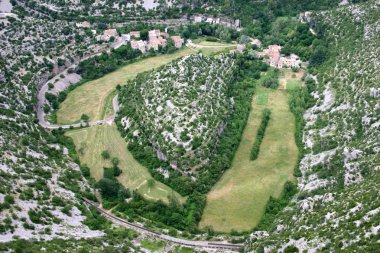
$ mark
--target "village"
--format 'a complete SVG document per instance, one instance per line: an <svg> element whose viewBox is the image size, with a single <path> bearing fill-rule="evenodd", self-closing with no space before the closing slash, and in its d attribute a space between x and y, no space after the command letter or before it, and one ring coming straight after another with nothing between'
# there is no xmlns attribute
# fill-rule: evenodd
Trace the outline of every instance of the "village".
<svg viewBox="0 0 380 253"><path fill-rule="evenodd" d="M307 63L303 63L297 55L293 54L286 56L281 54L281 45L269 45L268 48L262 49L262 43L259 39L255 38L250 38L250 42L246 44L238 44L236 48L236 52L242 53L246 48L249 43L252 47L252 48L256 49L256 56L260 58L265 62L269 64L271 67L280 69L285 68L299 68L303 67Z"/></svg>
<svg viewBox="0 0 380 253"><path fill-rule="evenodd" d="M126 34L119 34L117 29L107 29L102 32L102 34L97 35L96 38L97 41L108 42L112 42L115 49L130 42L132 49L140 50L143 54L151 50L157 51L160 47L165 48L168 44L168 40L172 40L175 48L182 48L184 41L180 36L170 36L167 31L163 32L158 29L151 30L148 32L148 36L147 40L141 39L141 31L132 31ZM91 23L84 21L86 22L77 23L75 26L85 28L91 28ZM95 30L91 30L94 35L98 32Z"/></svg>
<svg viewBox="0 0 380 253"><path fill-rule="evenodd" d="M150 30L148 34L148 40L144 40L140 39L141 36L140 31L132 31L127 34L123 34L119 35L116 29L108 29L96 37L98 41L106 41L104 42L114 41L115 48L130 43L132 48L140 51L144 54L151 50L158 51L160 47L163 48L167 46L169 39L173 41L174 47L178 49L183 47L184 43L184 39L180 35L170 36L167 32L163 32L158 29ZM251 40L249 43L253 48L257 50L256 56L263 59L264 62L268 63L271 67L280 69L285 68L300 68L305 65L296 54L291 54L287 56L281 54L281 45L269 45L268 48L262 49L262 42L256 38L250 38ZM236 49L231 51L242 53L246 48L246 44L237 44Z"/></svg>

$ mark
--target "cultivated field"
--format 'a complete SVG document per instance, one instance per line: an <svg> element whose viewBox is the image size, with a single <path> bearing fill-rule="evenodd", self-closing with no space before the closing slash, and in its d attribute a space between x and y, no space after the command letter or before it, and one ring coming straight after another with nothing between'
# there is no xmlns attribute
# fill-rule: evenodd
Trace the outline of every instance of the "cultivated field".
<svg viewBox="0 0 380 253"><path fill-rule="evenodd" d="M301 78L302 78L304 74L304 70L302 70L302 69L297 72L293 72L292 70L288 69L284 69L282 70L281 70L279 78L279 89L294 89L294 87L299 86L303 85L302 84Z"/></svg>
<svg viewBox="0 0 380 253"><path fill-rule="evenodd" d="M197 41L196 39L197 44L201 45L202 46L228 46L235 47L236 45L230 43L222 42L217 42L202 40Z"/></svg>
<svg viewBox="0 0 380 253"><path fill-rule="evenodd" d="M120 135L115 126L96 126L67 132L67 135L73 138L82 163L87 164L90 168L92 176L97 180L101 179L103 175L103 168L108 162L103 160L100 155L103 150L108 150L112 157L118 157L120 160L120 167L123 171L118 180L125 186L131 189L136 189L148 199L156 200L161 199L167 202L167 196L173 192L171 188L159 182L155 182L153 187L149 188L147 181L152 178L147 168L144 167L138 163L127 149L127 144ZM75 122L79 120L82 114L86 114L90 117L90 121L106 118L113 114L112 100L116 93L115 89L118 84L123 85L128 80L133 78L139 73L151 70L168 63L175 59L198 52L191 49L186 48L169 55L162 55L145 59L139 61L125 66L99 79L88 82L78 87L69 93L66 99L61 105L57 113L58 123L63 124ZM223 50L222 48L207 48L207 53ZM183 203L185 199L177 193L175 193L178 199Z"/></svg>
<svg viewBox="0 0 380 253"><path fill-rule="evenodd" d="M240 231L251 229L257 225L264 211L265 206L270 196L278 197L282 191L284 183L288 180L293 180L292 174L297 161L298 152L294 137L295 126L294 125L294 116L290 111L288 105L288 99L286 91L280 90L271 90L259 87L252 102L252 109L239 147L235 155L232 166L223 176L210 192L207 197L207 204L199 227L210 225L217 231L230 232L232 229ZM262 112L264 108L270 108L272 112L271 119L267 128L265 136L261 145L260 153L258 159L254 161L250 161L250 151L255 140L255 136L262 117Z"/></svg>
<svg viewBox="0 0 380 253"><path fill-rule="evenodd" d="M137 74L148 71L166 64L178 58L198 52L201 52L206 55L210 55L227 49L225 48L216 47L223 45L234 45L221 43L212 42L215 47L201 48L203 49L196 50L185 48L172 54L166 54L141 60L123 67L96 80L90 81L78 87L69 93L65 101L61 104L59 109L57 112L57 124L66 124L78 122L82 114L88 115L91 121L103 119L113 114L112 105L113 92L118 84L122 85L126 83L127 80L134 78ZM208 42L199 42L203 44Z"/></svg>
<svg viewBox="0 0 380 253"><path fill-rule="evenodd" d="M137 162L127 148L127 144L118 131L115 125L104 125L100 126L96 126L75 130L71 130L65 134L73 139L82 164L86 164L89 166L91 174L96 180L100 180L103 176L103 166L110 166L110 160L104 160L101 156L101 152L105 150L109 151L111 157L118 157L120 160L119 167L124 172L117 178L124 186L133 190L136 189L148 199L156 200L160 199L167 202L167 196L173 193L173 190L167 186L161 183L156 181L150 189L148 185L147 181L152 179L152 178L148 170ZM184 202L184 198L175 192L178 199L182 202Z"/></svg>
<svg viewBox="0 0 380 253"><path fill-rule="evenodd" d="M82 114L86 114L90 117L90 121L102 119L112 110L112 98L110 98L110 93L115 89L118 84L122 85L126 83L126 81L132 79L138 74L158 67L168 63L178 58L195 52L187 48L171 54L166 54L141 60L131 64L129 64L103 77L86 83L78 87L69 93L65 101L61 104L57 114L57 120L58 124L63 124L72 123L78 121ZM111 100L111 104L106 102Z"/></svg>

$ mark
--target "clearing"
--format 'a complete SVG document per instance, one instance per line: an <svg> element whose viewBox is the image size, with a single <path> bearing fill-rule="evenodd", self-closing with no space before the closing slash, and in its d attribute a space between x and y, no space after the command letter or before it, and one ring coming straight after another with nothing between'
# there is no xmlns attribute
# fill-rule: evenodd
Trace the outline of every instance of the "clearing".
<svg viewBox="0 0 380 253"><path fill-rule="evenodd" d="M91 174L96 180L100 180L103 176L103 167L108 165L109 162L102 159L100 154L104 150L108 150L112 157L117 157L121 160L119 166L123 172L117 179L125 186L131 189L136 189L148 199L155 200L160 199L167 203L167 196L173 193L171 188L157 181L156 181L150 189L147 182L152 178L147 168L139 164L133 157L127 148L127 144L121 136L115 126L101 125L75 130L68 131L66 135L72 138L74 142L82 163L89 166ZM64 124L77 122L82 114L86 114L90 117L90 121L108 118L113 113L112 100L116 93L115 89L118 84L123 85L138 74L161 66L183 56L189 55L198 52L188 48L185 48L172 54L166 54L148 58L126 65L115 71L106 75L99 79L87 82L71 91L57 112L58 124ZM208 48L206 53L213 53L223 50L220 48ZM182 204L186 199L175 192L174 193Z"/></svg>
<svg viewBox="0 0 380 253"><path fill-rule="evenodd" d="M126 83L126 81L134 78L137 74L154 69L170 62L173 60L192 53L194 52L187 48L171 54L166 54L154 57L147 58L124 66L115 71L95 80L87 82L71 91L64 102L60 104L60 108L57 112L57 120L58 124L65 124L77 122L80 118L82 114L87 114L92 122L93 121L103 119L113 113L108 107L112 108L112 101L111 94L118 84L122 85ZM111 103L107 103L107 101L111 101Z"/></svg>
<svg viewBox="0 0 380 253"><path fill-rule="evenodd" d="M301 79L304 75L304 70L301 69L297 72L295 72L290 69L282 69L279 76L279 89L293 89L297 86L302 86L303 84L301 80Z"/></svg>
<svg viewBox="0 0 380 253"><path fill-rule="evenodd" d="M206 55L214 54L229 49L216 47L220 45L228 45L235 46L231 44L223 44L219 43L214 47L204 48L197 50L185 48L172 54L166 54L148 58L126 65L113 72L106 75L98 79L87 82L76 88L70 92L64 102L60 104L60 106L57 112L57 124L67 124L79 122L82 114L85 114L89 116L89 121L101 120L106 118L113 114L112 105L113 92L118 84L123 85L129 80L134 78L137 74L157 68L170 62L178 58L195 53L200 52Z"/></svg>
<svg viewBox="0 0 380 253"><path fill-rule="evenodd" d="M132 190L137 189L147 200L156 200L160 199L166 202L168 201L167 196L174 193L179 200L183 203L185 199L169 187L157 181L156 181L150 189L147 181L153 179L148 170L137 162L127 148L127 144L118 131L115 125L104 125L68 131L66 135L72 138L74 142L82 164L86 164L90 169L91 176L95 178L98 182L103 176L103 167L111 167L110 160L104 160L101 156L101 152L105 150L109 151L111 158L116 157L120 159L119 167L123 172L117 179L126 187Z"/></svg>
<svg viewBox="0 0 380 253"><path fill-rule="evenodd" d="M295 119L288 106L288 96L285 90L272 90L257 86L257 90L252 102L252 109L238 149L236 153L231 167L222 177L219 181L209 193L207 197L207 204L199 227L212 226L216 231L229 232L232 230L243 231L252 229L257 225L264 211L267 202L270 196L278 197L282 191L284 183L288 180L293 180L293 171L297 162L298 152L294 137L295 127ZM261 147L259 157L254 161L250 161L250 154L262 116L262 111L266 108L271 109L272 113Z"/></svg>

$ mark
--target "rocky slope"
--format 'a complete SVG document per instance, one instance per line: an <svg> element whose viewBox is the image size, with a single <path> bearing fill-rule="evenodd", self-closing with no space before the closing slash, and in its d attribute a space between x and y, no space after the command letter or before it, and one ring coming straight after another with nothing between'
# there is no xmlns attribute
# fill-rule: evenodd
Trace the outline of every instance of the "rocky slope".
<svg viewBox="0 0 380 253"><path fill-rule="evenodd" d="M80 172L79 167L68 155L69 150L60 143L59 136L45 131L39 127L35 111L36 98L38 86L52 75L58 73L68 61L73 61L82 54L81 46L87 47L91 42L91 37L86 36L83 31L73 28L66 21L53 21L36 16L29 16L20 9L15 7L13 16L1 20L0 33L1 56L0 61L0 207L0 242L6 242L17 238L26 239L37 238L41 239L64 238L85 238L102 236L103 232L90 230L84 223L88 212L78 199L76 194L92 191Z"/></svg>
<svg viewBox="0 0 380 253"><path fill-rule="evenodd" d="M328 252L337 252L341 250L345 252L374 252L378 249L380 222L379 216L380 206L379 188L380 184L380 155L380 123L379 119L380 75L379 69L380 63L380 1L372 1L363 4L341 7L335 10L323 12L316 15L319 28L328 42L328 60L314 70L317 83L313 94L315 104L304 113L305 125L303 137L306 153L300 163L301 174L298 180L299 193L285 210L279 214L273 227L264 232L260 231L253 233L248 249L258 252L277 252L285 250L305 250L309 252L321 251Z"/></svg>
<svg viewBox="0 0 380 253"><path fill-rule="evenodd" d="M170 162L172 168L190 175L195 175L196 169L206 163L218 139L218 135L222 133L225 126L225 122L234 105L233 99L228 96L228 84L231 80L234 67L234 62L232 58L227 56L215 57L209 57L197 54L173 62L156 71L138 76L136 80L131 81L123 87L118 100L122 105L121 109L122 123L126 132L127 140L138 145L142 143L148 143L155 151L158 159Z"/></svg>

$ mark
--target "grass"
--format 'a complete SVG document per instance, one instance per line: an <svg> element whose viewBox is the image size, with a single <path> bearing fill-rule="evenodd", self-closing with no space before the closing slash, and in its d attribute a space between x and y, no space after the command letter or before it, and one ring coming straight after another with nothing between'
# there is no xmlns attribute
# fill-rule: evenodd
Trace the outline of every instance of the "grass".
<svg viewBox="0 0 380 253"><path fill-rule="evenodd" d="M59 124L66 124L78 121L81 115L85 114L89 116L91 121L102 119L108 114L106 112L112 111L112 99L110 95L115 89L118 84L123 85L129 80L134 78L139 73L151 70L168 63L177 58L194 53L194 51L186 48L171 54L166 54L141 60L123 67L98 79L88 82L78 87L69 93L65 101L61 104L57 114L57 120Z"/></svg>
<svg viewBox="0 0 380 253"><path fill-rule="evenodd" d="M288 81L287 79L286 88L288 90L294 90L294 89L302 86L303 84L303 82L299 80L295 79L289 79Z"/></svg>
<svg viewBox="0 0 380 253"><path fill-rule="evenodd" d="M64 102L60 104L60 108L57 112L57 120L58 124L66 124L78 122L82 114L88 115L91 121L103 119L113 114L112 101L112 94L118 84L123 85L129 80L134 78L137 74L157 68L170 62L178 58L198 52L198 51L187 48L185 48L172 54L166 54L141 60L131 64L129 64L101 78L87 82L70 92ZM225 48L204 48L199 51L206 55L211 55L216 53L216 52L225 50Z"/></svg>
<svg viewBox="0 0 380 253"><path fill-rule="evenodd" d="M215 42L203 40L202 40L197 43L198 44L204 46L228 46L235 47L236 45L230 43L222 42Z"/></svg>
<svg viewBox="0 0 380 253"><path fill-rule="evenodd" d="M117 92L118 91L114 90L109 94L108 95L105 100L105 105L102 109L101 111L100 118L106 119L107 118L108 118L114 114L113 105L113 98L116 96Z"/></svg>
<svg viewBox="0 0 380 253"><path fill-rule="evenodd" d="M124 172L117 178L124 186L133 190L137 189L146 199L155 200L161 199L165 202L169 202L167 196L173 193L173 190L167 186L157 181L156 181L150 189L147 182L152 178L147 168L144 167L137 162L127 148L127 144L123 138L120 135L115 125L102 125L68 131L66 135L72 138L75 144L79 156L82 163L89 166L91 175L97 180L100 180L103 176L103 166L110 166L110 160L104 160L101 156L101 152L105 150L109 151L111 157L118 157L120 160L119 167ZM186 200L177 193L174 193L182 203Z"/></svg>
<svg viewBox="0 0 380 253"><path fill-rule="evenodd" d="M261 88L257 89L256 94L256 98L255 98L257 106L258 105L266 105L268 102L268 90L266 89L259 89Z"/></svg>
<svg viewBox="0 0 380 253"><path fill-rule="evenodd" d="M141 247L142 247L151 251L151 252L155 252L160 250L161 249L165 246L165 243L162 241L153 241L155 242L148 240L142 240L141 243Z"/></svg>
<svg viewBox="0 0 380 253"><path fill-rule="evenodd" d="M279 78L279 89L294 89L295 87L302 86L303 84L303 82L301 80L304 74L304 70L301 69L297 72L293 72L292 70L288 69L284 69L280 71Z"/></svg>
<svg viewBox="0 0 380 253"><path fill-rule="evenodd" d="M169 252L174 253L191 253L196 252L191 248L182 246L178 246L172 251Z"/></svg>
<svg viewBox="0 0 380 253"><path fill-rule="evenodd" d="M252 229L258 224L270 196L278 197L281 193L285 182L288 180L294 180L292 174L297 161L298 151L295 141L294 133L295 129L294 117L289 109L287 92L280 90L271 90L259 87L257 93L252 102L252 109L238 149L236 153L231 167L222 177L219 181L209 193L207 197L207 204L199 227L212 226L216 231L229 232L232 230L243 231ZM266 130L266 133L262 143L259 157L254 161L250 161L250 152L256 136L257 130L260 124L262 112L265 108L269 108L272 112L270 121ZM267 105L257 105L256 101L259 95L264 93L268 94L268 101Z"/></svg>

